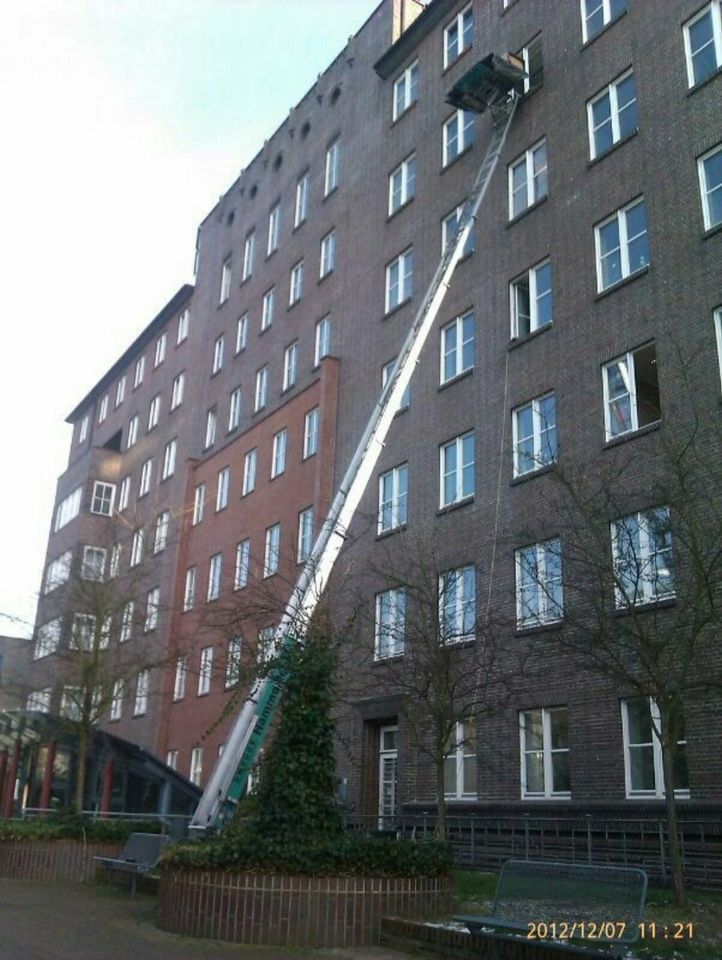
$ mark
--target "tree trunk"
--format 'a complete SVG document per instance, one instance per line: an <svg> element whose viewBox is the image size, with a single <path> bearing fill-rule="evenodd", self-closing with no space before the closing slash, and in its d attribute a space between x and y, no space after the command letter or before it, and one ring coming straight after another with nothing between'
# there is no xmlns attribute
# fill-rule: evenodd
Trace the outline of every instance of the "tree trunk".
<svg viewBox="0 0 722 960"><path fill-rule="evenodd" d="M442 758L435 763L436 771L437 807L436 838L444 842L448 839L447 838L446 804L444 790L444 759Z"/></svg>
<svg viewBox="0 0 722 960"><path fill-rule="evenodd" d="M677 749L677 745L674 739L675 734L668 719L663 716L662 721L662 752L665 794L665 802L668 836L668 848L676 905L683 908L687 906L687 896L681 847L679 837L677 811L677 804L674 791L673 750Z"/></svg>
<svg viewBox="0 0 722 960"><path fill-rule="evenodd" d="M89 739L89 732L84 723L80 730L78 740L78 753L74 805L75 809L78 814L82 813L86 779L86 768Z"/></svg>

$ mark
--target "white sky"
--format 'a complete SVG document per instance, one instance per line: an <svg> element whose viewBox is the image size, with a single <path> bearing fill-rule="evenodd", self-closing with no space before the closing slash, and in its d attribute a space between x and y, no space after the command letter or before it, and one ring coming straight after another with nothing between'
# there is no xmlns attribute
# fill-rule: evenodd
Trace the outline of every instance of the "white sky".
<svg viewBox="0 0 722 960"><path fill-rule="evenodd" d="M70 430L64 418L182 283L191 281L196 227L249 160L378 4L378 0L119 0L25 0L5 9L0 34L0 85L4 147L0 149L0 259L4 307L4 341L0 356L0 633L28 635L33 620L57 478L66 465Z"/></svg>

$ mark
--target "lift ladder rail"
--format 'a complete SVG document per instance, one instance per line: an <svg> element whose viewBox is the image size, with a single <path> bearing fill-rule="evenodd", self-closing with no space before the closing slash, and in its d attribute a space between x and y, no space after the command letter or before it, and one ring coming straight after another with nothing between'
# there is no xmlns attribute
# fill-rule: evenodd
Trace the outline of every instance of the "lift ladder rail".
<svg viewBox="0 0 722 960"><path fill-rule="evenodd" d="M513 92L490 104L493 123L492 136L471 193L463 212L454 239L448 244L412 324L392 372L374 408L362 437L352 458L309 557L300 575L269 649L269 656L274 657L287 645L302 641L310 619L321 597L346 538L349 525L365 492L382 450L391 425L441 306L499 159L518 103L518 95ZM216 764L191 822L191 830L198 832L222 826L235 810L282 695L284 676L277 668L256 680L234 724L223 752Z"/></svg>

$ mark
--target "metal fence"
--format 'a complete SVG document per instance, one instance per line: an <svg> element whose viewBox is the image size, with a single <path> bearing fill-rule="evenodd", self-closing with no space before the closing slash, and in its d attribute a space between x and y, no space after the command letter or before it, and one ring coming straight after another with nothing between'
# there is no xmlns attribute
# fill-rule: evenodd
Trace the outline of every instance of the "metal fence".
<svg viewBox="0 0 722 960"><path fill-rule="evenodd" d="M162 833L167 834L175 840L187 836L191 815L147 813L113 812L102 812L98 810L83 810L82 815L93 820L113 820L134 821L142 823L156 822L160 823ZM57 812L51 809L24 807L21 814L21 819L29 819L47 816Z"/></svg>

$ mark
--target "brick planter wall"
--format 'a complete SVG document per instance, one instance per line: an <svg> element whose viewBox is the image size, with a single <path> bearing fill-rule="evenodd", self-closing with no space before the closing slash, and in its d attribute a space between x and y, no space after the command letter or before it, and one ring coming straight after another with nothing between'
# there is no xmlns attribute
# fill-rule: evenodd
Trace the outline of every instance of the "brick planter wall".
<svg viewBox="0 0 722 960"><path fill-rule="evenodd" d="M416 878L306 877L242 874L220 871L167 871L161 874L158 921L162 929L186 935L259 945L325 947L358 946L379 943L382 916L389 915L432 917L450 904L451 888L449 879Z"/></svg>
<svg viewBox="0 0 722 960"><path fill-rule="evenodd" d="M20 840L16 841L0 841L0 878L27 880L36 880L48 882L63 880L74 882L83 882L94 879L96 868L94 856L109 857L117 856L123 844L118 843L86 843L76 840L57 840L53 841Z"/></svg>

